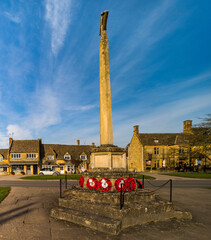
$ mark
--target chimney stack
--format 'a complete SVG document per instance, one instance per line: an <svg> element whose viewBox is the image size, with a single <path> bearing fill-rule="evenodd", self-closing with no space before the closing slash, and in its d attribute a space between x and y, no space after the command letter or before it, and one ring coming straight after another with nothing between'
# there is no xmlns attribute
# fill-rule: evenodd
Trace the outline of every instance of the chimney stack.
<svg viewBox="0 0 211 240"><path fill-rule="evenodd" d="M183 133L190 133L188 134L192 133L192 120L187 120L183 122Z"/></svg>
<svg viewBox="0 0 211 240"><path fill-rule="evenodd" d="M9 145L11 145L13 138L9 138Z"/></svg>
<svg viewBox="0 0 211 240"><path fill-rule="evenodd" d="M132 128L134 128L134 134L139 134L139 125L136 125Z"/></svg>
<svg viewBox="0 0 211 240"><path fill-rule="evenodd" d="M80 145L80 140L77 140L77 145Z"/></svg>
<svg viewBox="0 0 211 240"><path fill-rule="evenodd" d="M95 147L95 143L93 141L92 143L92 147Z"/></svg>

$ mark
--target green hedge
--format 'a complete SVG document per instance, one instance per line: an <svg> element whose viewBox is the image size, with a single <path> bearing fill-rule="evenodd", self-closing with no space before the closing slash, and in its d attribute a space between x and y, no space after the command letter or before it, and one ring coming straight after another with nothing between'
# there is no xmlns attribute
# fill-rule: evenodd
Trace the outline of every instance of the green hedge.
<svg viewBox="0 0 211 240"><path fill-rule="evenodd" d="M211 178L211 173L197 173L195 172L191 173L193 172L189 173L180 172L178 173L162 173L162 175L176 176L179 177L195 178Z"/></svg>

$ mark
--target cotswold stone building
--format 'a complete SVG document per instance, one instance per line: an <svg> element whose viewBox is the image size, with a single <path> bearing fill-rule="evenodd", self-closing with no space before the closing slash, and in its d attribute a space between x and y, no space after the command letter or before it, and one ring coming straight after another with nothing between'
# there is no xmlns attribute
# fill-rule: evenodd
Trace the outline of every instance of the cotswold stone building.
<svg viewBox="0 0 211 240"><path fill-rule="evenodd" d="M62 174L66 172L69 173L78 172L86 170L89 168L91 150L95 146L94 142L92 145L80 145L80 141L77 139L77 145L71 145L49 144L42 144L42 139L32 140L13 140L11 137L9 140L9 149L0 149L0 175L15 174L25 174L29 175L38 174L41 168L47 168L59 171Z"/></svg>
<svg viewBox="0 0 211 240"><path fill-rule="evenodd" d="M163 169L174 169L177 167L185 165L191 167L197 165L202 165L210 166L210 158L206 159L203 154L204 150L203 144L191 145L191 140L195 133L197 134L198 129L192 127L192 122L193 121L189 120L184 121L184 126L183 133L139 133L139 126L134 126L134 133L131 141L128 148L128 165L129 171L141 171Z"/></svg>
<svg viewBox="0 0 211 240"><path fill-rule="evenodd" d="M91 145L80 145L80 141L78 140L76 145L70 145L48 144L42 144L41 153L42 159L42 167L45 168L52 168L58 171L62 174L66 172L68 173L79 172L89 169L91 150L95 147L94 143Z"/></svg>
<svg viewBox="0 0 211 240"><path fill-rule="evenodd" d="M8 160L8 149L0 149L0 174L7 174L8 170L8 165L9 167Z"/></svg>

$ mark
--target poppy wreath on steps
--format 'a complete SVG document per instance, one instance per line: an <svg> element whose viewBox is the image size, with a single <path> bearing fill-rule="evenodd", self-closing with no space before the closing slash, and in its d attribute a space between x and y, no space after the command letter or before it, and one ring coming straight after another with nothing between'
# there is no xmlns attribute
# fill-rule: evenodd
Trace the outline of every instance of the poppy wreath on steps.
<svg viewBox="0 0 211 240"><path fill-rule="evenodd" d="M136 187L136 183L134 179L132 178L127 178L126 182L125 180L126 184L125 182L127 190L130 191L135 191Z"/></svg>
<svg viewBox="0 0 211 240"><path fill-rule="evenodd" d="M81 186L83 188L84 181L84 177L81 175L79 181L80 188Z"/></svg>
<svg viewBox="0 0 211 240"><path fill-rule="evenodd" d="M97 179L92 177L93 178L89 178L87 181L86 185L89 190L94 190L98 189L98 180Z"/></svg>
<svg viewBox="0 0 211 240"><path fill-rule="evenodd" d="M110 191L112 187L112 185L111 181L107 178L104 178L100 180L98 184L98 187L101 191L106 192Z"/></svg>
<svg viewBox="0 0 211 240"><path fill-rule="evenodd" d="M118 178L117 180L116 178L115 185L116 190L120 192L121 190L121 183L122 185L122 191L125 191L127 187L126 184L126 183L123 178Z"/></svg>
<svg viewBox="0 0 211 240"><path fill-rule="evenodd" d="M136 179L137 187L138 188L143 189L144 188L142 182Z"/></svg>

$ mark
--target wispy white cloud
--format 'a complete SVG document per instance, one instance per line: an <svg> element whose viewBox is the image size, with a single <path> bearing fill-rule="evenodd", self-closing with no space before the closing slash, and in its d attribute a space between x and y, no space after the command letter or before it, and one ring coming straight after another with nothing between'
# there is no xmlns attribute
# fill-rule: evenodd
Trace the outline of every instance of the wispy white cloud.
<svg viewBox="0 0 211 240"><path fill-rule="evenodd" d="M8 148L8 144L9 146L8 142L9 143L8 136L7 136L4 134L0 133L0 148Z"/></svg>
<svg viewBox="0 0 211 240"><path fill-rule="evenodd" d="M12 124L7 126L7 134L8 136L12 134L14 137L14 139L18 139L22 140L26 139L30 139L32 138L32 134L30 130L23 126L23 127L20 126L16 124Z"/></svg>
<svg viewBox="0 0 211 240"><path fill-rule="evenodd" d="M56 124L60 122L61 121L60 110L61 109L60 102L57 96L54 91L53 91L49 88L48 88L41 91L34 96L28 106L29 110L27 115L23 122L24 122L24 125L31 129L35 131L39 131L43 129Z"/></svg>
<svg viewBox="0 0 211 240"><path fill-rule="evenodd" d="M60 47L62 47L70 21L71 6L72 2L71 0L64 0L60 1L56 0L47 0L46 3L46 21L50 24L52 33L51 45L53 54L56 55L58 52Z"/></svg>
<svg viewBox="0 0 211 240"><path fill-rule="evenodd" d="M5 16L10 20L13 22L18 24L21 23L21 19L18 15L14 15L14 14L8 12L4 12L4 16Z"/></svg>
<svg viewBox="0 0 211 240"><path fill-rule="evenodd" d="M89 104L91 105L77 106L68 106L63 109L67 110L71 111L69 110L78 111L85 111L90 110L97 107L97 105L95 104Z"/></svg>
<svg viewBox="0 0 211 240"><path fill-rule="evenodd" d="M145 17L140 18L140 20L137 20L137 27L132 29L128 34L127 40L123 42L122 46L119 50L119 52L114 59L111 59L111 64L114 68L119 69L119 65L121 66L120 70L115 77L115 79L119 79L132 69L137 63L143 61L151 51L156 43L160 41L173 31L179 26L182 21L181 17L177 17L176 19L169 21L174 12L174 7L177 1L162 0L157 3L154 8L147 13ZM139 52L139 56L134 58L128 62L127 59L131 57L135 52Z"/></svg>
<svg viewBox="0 0 211 240"><path fill-rule="evenodd" d="M116 143L122 146L126 146L126 144L130 142L133 132L133 125L140 125L140 132L152 132L150 133L157 132L182 132L183 121L189 119L196 121L199 113L206 114L206 110L211 108L211 99L210 94L200 94L193 97L189 97L170 102L168 103L162 104L157 107L153 107L151 112L147 113L140 112L139 116L131 118L126 119L123 121L118 121L117 119L114 124L114 139L118 139ZM130 113L127 114L130 115ZM115 123L118 122L118 124Z"/></svg>
<svg viewBox="0 0 211 240"><path fill-rule="evenodd" d="M5 131L0 134L0 148L7 146L8 148L8 138L10 135L14 135L14 139L33 139L37 134L40 138L42 131L47 129L47 128L60 123L61 119L62 119L61 114L61 107L59 99L56 95L52 90L48 88L38 92L34 94L34 96L28 99L28 103L26 105L28 111L26 111L25 115L20 116L16 119L15 124L8 124ZM14 122L12 119L11 115L9 121ZM14 112L12 116L16 115Z"/></svg>
<svg viewBox="0 0 211 240"><path fill-rule="evenodd" d="M179 97L181 93L183 93L188 90L195 89L194 87L198 85L199 84L211 81L211 72L209 71L205 71L207 72L203 72L197 75L184 78L179 78L181 79L176 78L176 79L172 77L174 79L169 79L169 83L167 85L166 82L160 82L155 88L147 90L143 93L141 89L138 91L137 92L138 96L139 94L149 95L156 95L158 99L158 96L177 96Z"/></svg>

